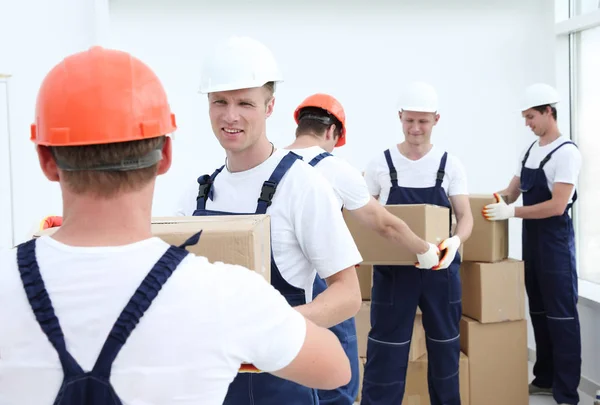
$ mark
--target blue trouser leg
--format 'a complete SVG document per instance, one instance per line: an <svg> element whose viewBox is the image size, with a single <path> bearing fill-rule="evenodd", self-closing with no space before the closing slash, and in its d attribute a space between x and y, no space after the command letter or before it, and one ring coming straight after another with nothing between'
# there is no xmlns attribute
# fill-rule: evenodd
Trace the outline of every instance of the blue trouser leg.
<svg viewBox="0 0 600 405"><path fill-rule="evenodd" d="M234 380L230 385L223 405L279 405L283 404L290 405L318 405L319 403L316 390L308 389L305 387L285 379L281 379L268 373L243 373L237 375Z"/></svg>
<svg viewBox="0 0 600 405"><path fill-rule="evenodd" d="M537 279L546 313L547 323L547 328L552 345L553 381L552 387L555 400L559 403L575 404L579 402L578 388L581 374L581 346L580 325L577 307L577 280L574 245L574 240L571 227L565 233L570 232L570 237L558 233L542 235L543 249L537 252L537 258L541 264L537 269Z"/></svg>
<svg viewBox="0 0 600 405"><path fill-rule="evenodd" d="M416 311L421 291L421 270L412 267L388 266L374 266L373 282L371 306L371 326L367 346L367 360L365 366L361 399L361 405L380 405L401 404L404 394L409 352Z"/></svg>
<svg viewBox="0 0 600 405"><path fill-rule="evenodd" d="M459 274L460 261L455 259L448 269L433 271L424 271L424 275L421 299L419 304L423 314L423 324L427 338L426 342L428 353L428 382L431 405L461 405L459 377L460 343L460 334L459 329L462 310L460 272Z"/></svg>
<svg viewBox="0 0 600 405"><path fill-rule="evenodd" d="M524 244L523 255L525 270L525 284L528 297L530 315L533 328L536 345L536 361L533 368L534 379L532 383L537 386L543 388L552 388L554 371L553 366L552 344L546 314L546 309L542 298L541 289L538 278L538 273L537 269L539 265L534 254L530 249L528 244Z"/></svg>
<svg viewBox="0 0 600 405"><path fill-rule="evenodd" d="M330 405L353 405L358 394L360 374L359 366L358 345L356 333L355 318L353 317L329 329L337 336L349 360L351 368L351 379L349 383L334 390L318 390L319 404ZM313 300L327 288L326 282L317 275L313 284Z"/></svg>

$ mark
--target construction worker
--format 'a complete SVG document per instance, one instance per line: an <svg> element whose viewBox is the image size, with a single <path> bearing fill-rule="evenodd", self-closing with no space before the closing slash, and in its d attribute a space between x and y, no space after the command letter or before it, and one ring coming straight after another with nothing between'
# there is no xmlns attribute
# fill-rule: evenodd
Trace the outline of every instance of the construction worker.
<svg viewBox="0 0 600 405"><path fill-rule="evenodd" d="M465 171L459 159L431 144L432 130L439 120L437 93L431 85L423 82L412 82L402 92L399 107L399 115L404 134L404 141L373 159L365 170L365 178L371 194L386 204L431 204L449 208L449 215L455 214L457 221L456 232L438 245L441 252L440 264L430 270L409 266L374 266L371 312L371 329L369 333L361 405L399 404L403 401L410 344L417 306L421 309L424 329L427 337L429 394L432 405L460 405L459 382L459 358L460 354L459 325L462 310L459 268L462 261L457 249L471 234L473 222L469 201Z"/></svg>
<svg viewBox="0 0 600 405"><path fill-rule="evenodd" d="M60 184L63 202L63 216L46 223L43 228L63 223L54 234L32 239L0 255L0 404L25 404L100 405L113 404L221 404L241 364L247 361L284 379L316 388L334 388L350 381L350 364L334 334L306 319L259 275L240 266L209 263L206 258L187 253L184 247L198 242L199 233L180 246L172 246L151 234L151 207L156 177L168 171L172 159L170 134L177 128L161 83L149 67L125 52L96 47L68 56L49 72L40 86L31 134L44 176Z"/></svg>
<svg viewBox="0 0 600 405"><path fill-rule="evenodd" d="M293 114L297 125L295 141L286 148L301 156L307 162L321 172L332 186L338 200L338 206L346 209L349 215L353 215L365 226L377 232L382 236L399 245L408 247L416 256L417 267L429 269L439 264L439 251L437 246L426 242L414 234L402 220L390 213L370 195L363 176L347 162L331 154L335 147L340 147L346 144L346 119L344 109L337 99L327 94L313 94L300 103ZM359 384L359 362L355 323L353 317L330 329L338 336L350 360L353 375L350 384L334 390L319 390L320 404L353 404L358 394ZM326 283L317 275L313 288L313 299L327 288Z"/></svg>
<svg viewBox="0 0 600 405"><path fill-rule="evenodd" d="M274 95L276 83L282 81L282 76L273 54L264 44L248 37L233 37L218 46L204 61L201 77L201 93L207 94L211 124L214 134L226 153L225 164L210 175L201 176L189 195L182 213L199 215L269 214L271 220L272 253L271 262L271 278L273 287L282 293L291 305L318 325L329 328L353 317L360 309L361 295L355 268L362 258L345 223L333 191L325 179L295 153L281 149L276 149L266 136L266 120L272 114L275 100ZM225 401L225 405L318 404L317 390L279 379L269 373L241 374L232 383ZM316 273L325 280L330 288L312 301L312 288Z"/></svg>
<svg viewBox="0 0 600 405"><path fill-rule="evenodd" d="M525 282L536 345L536 361L533 371L535 377L529 387L530 394L553 395L558 404L579 404L578 388L581 372L581 341L579 317L577 307L578 293L574 234L572 222L568 212L577 198L576 186L582 163L581 155L576 145L558 130L556 105L559 101L558 91L545 83L536 83L526 88L521 109L526 124L538 138L521 154L517 170L508 187L496 194L497 203L485 206L482 213L489 221L504 220L515 217L522 218L523 246L522 253L525 266ZM513 205L522 193L524 206Z"/></svg>

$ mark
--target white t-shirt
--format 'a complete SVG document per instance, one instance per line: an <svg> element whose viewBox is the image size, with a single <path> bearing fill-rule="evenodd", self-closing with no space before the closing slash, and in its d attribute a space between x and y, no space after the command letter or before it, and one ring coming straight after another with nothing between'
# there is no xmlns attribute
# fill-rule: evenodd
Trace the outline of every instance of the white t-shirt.
<svg viewBox="0 0 600 405"><path fill-rule="evenodd" d="M163 287L117 356L112 368L111 383L125 404L222 405L229 385L236 375L242 362L252 363L264 371L275 371L288 365L297 355L304 341L306 326L304 318L286 302L282 295L257 274L242 267L219 263L211 264L205 258L189 254ZM68 350L85 371L91 370L108 335L119 315L148 272L169 246L161 239L153 238L120 247L74 247L65 245L45 235L38 240L36 250L40 271L64 334ZM16 261L16 249L0 251L0 404L52 404L62 383L63 373L56 352L36 321L23 287Z"/></svg>
<svg viewBox="0 0 600 405"><path fill-rule="evenodd" d="M361 208L368 204L371 198L364 179L360 172L343 159L333 155L325 158L318 163L315 167L327 180L333 189L340 205L351 211ZM303 157L303 160L308 163L315 157L320 154L326 151L318 146L314 146L302 149L293 149L292 151Z"/></svg>
<svg viewBox="0 0 600 405"><path fill-rule="evenodd" d="M553 190L554 183L565 183L572 184L576 186L582 163L582 158L579 149L574 145L565 145L555 152L543 168L546 177L549 190ZM551 143L541 147L538 140L532 147L525 166L529 168L535 169L539 168L541 161L553 150L564 142L569 142L571 139L563 135ZM529 146L522 151L519 159L517 169L515 173L517 177L521 177L522 162ZM575 186L571 194L571 199L575 191Z"/></svg>
<svg viewBox="0 0 600 405"><path fill-rule="evenodd" d="M434 146L425 156L417 160L411 160L402 155L399 151L397 145L392 145L390 149L391 158L397 172L398 186L405 187L423 188L435 186L438 171L442 157L445 151ZM371 195L375 196L379 195L379 203L386 204L391 186L390 174L383 150L367 166L365 172L365 179ZM468 191L466 172L461 162L453 154L448 153L445 169L445 174L442 185L448 196L467 195Z"/></svg>
<svg viewBox="0 0 600 405"><path fill-rule="evenodd" d="M297 160L279 183L271 204L267 211L271 218L271 235L273 256L283 278L293 286L304 289L307 303L312 301L312 288L316 273L324 279L361 262L362 257L346 225L333 190L324 177L302 160ZM263 163L247 171L232 173L225 169L217 176L212 187L214 193L213 200L208 199L205 209L236 213L255 213L263 182L268 180L277 165L290 151L283 149L278 149ZM179 213L190 217L196 208L197 182L190 182Z"/></svg>

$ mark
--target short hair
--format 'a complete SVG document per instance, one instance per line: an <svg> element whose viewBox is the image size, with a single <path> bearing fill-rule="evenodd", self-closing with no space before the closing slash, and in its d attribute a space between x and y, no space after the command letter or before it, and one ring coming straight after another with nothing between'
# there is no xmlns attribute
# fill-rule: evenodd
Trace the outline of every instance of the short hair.
<svg viewBox="0 0 600 405"><path fill-rule="evenodd" d="M59 168L70 168L66 170L61 170L59 175L70 190L77 194L91 194L100 198L111 198L122 192L137 191L145 186L157 176L158 162L152 164L148 167L128 170L120 170L102 169L102 166L119 165L123 162L140 159L157 150L162 150L165 140L165 136L155 137L155 138L125 142L78 146L62 146L50 147L51 152Z"/></svg>

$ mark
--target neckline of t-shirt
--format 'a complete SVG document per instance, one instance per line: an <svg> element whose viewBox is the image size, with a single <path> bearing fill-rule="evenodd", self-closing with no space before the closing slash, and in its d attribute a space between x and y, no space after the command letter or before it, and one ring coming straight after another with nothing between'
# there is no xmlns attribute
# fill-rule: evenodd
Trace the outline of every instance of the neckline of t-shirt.
<svg viewBox="0 0 600 405"><path fill-rule="evenodd" d="M557 146L565 142L567 142L571 140L564 135L560 135L557 139L548 144L544 145L540 145L540 139L536 140L535 144L538 148L543 149L552 149Z"/></svg>
<svg viewBox="0 0 600 405"><path fill-rule="evenodd" d="M233 179L244 179L251 176L269 166L274 162L278 162L290 151L285 149L276 149L271 156L264 161L258 165L250 169L244 171L238 172L230 172L224 167L223 173L227 176Z"/></svg>
<svg viewBox="0 0 600 405"><path fill-rule="evenodd" d="M158 237L152 237L139 241L124 245L110 246L79 246L69 245L56 240L50 235L45 235L38 238L38 243L45 243L56 249L64 251L82 253L99 253L120 252L124 252L137 250L159 242L167 243Z"/></svg>
<svg viewBox="0 0 600 405"><path fill-rule="evenodd" d="M397 145L394 146L393 150L397 158L398 158L403 161L407 162L411 164L417 164L427 159L432 157L437 151L435 144L433 144L431 149L423 156L417 160L413 160L408 158L401 153Z"/></svg>

